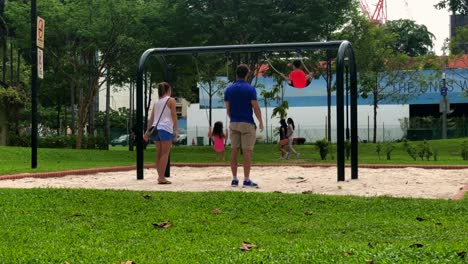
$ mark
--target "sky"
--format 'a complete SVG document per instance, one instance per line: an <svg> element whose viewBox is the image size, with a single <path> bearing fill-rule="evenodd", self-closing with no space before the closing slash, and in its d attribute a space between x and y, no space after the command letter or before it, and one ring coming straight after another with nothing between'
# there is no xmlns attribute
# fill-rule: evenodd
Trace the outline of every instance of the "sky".
<svg viewBox="0 0 468 264"><path fill-rule="evenodd" d="M387 6L387 20L408 19L415 20L417 24L424 24L432 34L434 34L436 38L434 41L435 46L433 51L438 55L442 55L442 48L444 40L449 37L450 25L449 10L438 10L434 8L434 5L441 1L439 0L386 0ZM375 10L375 5L379 0L367 0L368 5L372 12Z"/></svg>

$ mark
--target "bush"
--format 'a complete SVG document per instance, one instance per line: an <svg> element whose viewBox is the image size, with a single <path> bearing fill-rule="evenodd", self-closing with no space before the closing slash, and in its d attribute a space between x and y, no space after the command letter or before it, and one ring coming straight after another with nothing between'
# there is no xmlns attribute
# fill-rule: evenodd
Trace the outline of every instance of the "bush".
<svg viewBox="0 0 468 264"><path fill-rule="evenodd" d="M38 148L63 148L76 149L76 136L72 135L65 136L60 134L60 136L56 136L38 137ZM82 140L82 149L95 149L106 150L108 146L106 141L103 136L84 136ZM20 136L11 134L9 138L9 146L27 147L31 147L31 136Z"/></svg>
<svg viewBox="0 0 468 264"><path fill-rule="evenodd" d="M461 155L463 160L468 160L468 141L464 141L461 146Z"/></svg>
<svg viewBox="0 0 468 264"><path fill-rule="evenodd" d="M378 155L379 161L380 159L380 155L382 148L381 144L379 143L377 143L376 146L376 151Z"/></svg>
<svg viewBox="0 0 468 264"><path fill-rule="evenodd" d="M396 148L395 147L392 143L387 143L385 146L385 151L387 160L391 160L391 155L392 151Z"/></svg>
<svg viewBox="0 0 468 264"><path fill-rule="evenodd" d="M415 162L417 158L417 149L406 139L403 140L403 145L407 153L412 157Z"/></svg>
<svg viewBox="0 0 468 264"><path fill-rule="evenodd" d="M26 147L30 147L31 145L31 137L29 136L24 135L20 136L12 133L10 133L8 140L8 146Z"/></svg>
<svg viewBox="0 0 468 264"><path fill-rule="evenodd" d="M321 139L323 140L317 140L315 143L315 144L319 150L319 155L320 153L321 160L325 160L330 151L331 147L331 145L329 141L325 139Z"/></svg>
<svg viewBox="0 0 468 264"><path fill-rule="evenodd" d="M434 161L438 161L439 151L439 149L438 148L434 148Z"/></svg>
<svg viewBox="0 0 468 264"><path fill-rule="evenodd" d="M417 153L421 160L424 160L425 157L428 161L433 154L432 148L429 143L425 140L424 139L423 143L419 144L418 146Z"/></svg>
<svg viewBox="0 0 468 264"><path fill-rule="evenodd" d="M348 140L346 140L344 145L345 147L345 151L346 159L348 160L350 159L351 151L351 142Z"/></svg>

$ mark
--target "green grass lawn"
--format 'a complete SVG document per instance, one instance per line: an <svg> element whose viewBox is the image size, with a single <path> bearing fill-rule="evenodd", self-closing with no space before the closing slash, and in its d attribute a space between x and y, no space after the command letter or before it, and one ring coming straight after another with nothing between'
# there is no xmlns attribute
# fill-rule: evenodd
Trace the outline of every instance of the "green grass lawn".
<svg viewBox="0 0 468 264"><path fill-rule="evenodd" d="M126 147L111 147L111 151L89 150L55 149L38 149L38 168L34 170L30 169L30 163L31 153L30 148L8 147L0 147L0 174L7 174L25 172L37 172L73 169L119 166L136 164L136 151L130 152ZM359 163L364 164L429 164L452 165L468 165L468 161L463 161L460 154L462 142L468 139L435 140L430 142L433 148L437 148L439 152L438 161L429 161L413 160L405 151L402 143L395 143L396 147L391 156L391 160L386 160L383 150L380 160L376 154L376 144L359 144ZM186 146L174 146L171 155L171 162L215 163L215 154L212 147L206 146L202 147ZM255 145L254 158L254 163L278 163L279 152L277 145L261 145ZM304 163L336 163L336 160L329 159L325 161L320 160L317 148L313 145L303 145L294 147L300 153ZM145 163L154 163L154 146L150 145L145 152ZM228 146L226 155L228 158L230 149ZM297 163L294 161L280 161L287 163ZM421 142L413 142L418 145Z"/></svg>
<svg viewBox="0 0 468 264"><path fill-rule="evenodd" d="M51 189L0 189L0 258L2 263L118 263L130 260L139 263L357 263L467 263L468 241L468 198L457 201L391 198L385 197L371 198L301 194L226 192L195 193ZM251 251L240 251L243 241L257 245ZM168 228L153 227L162 222L169 222L173 225Z"/></svg>

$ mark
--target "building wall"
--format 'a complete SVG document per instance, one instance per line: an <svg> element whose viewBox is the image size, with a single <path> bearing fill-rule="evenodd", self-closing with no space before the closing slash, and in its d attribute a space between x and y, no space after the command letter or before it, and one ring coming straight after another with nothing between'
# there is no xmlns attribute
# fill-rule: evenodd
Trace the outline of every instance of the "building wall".
<svg viewBox="0 0 468 264"><path fill-rule="evenodd" d="M466 26L468 25L468 16L460 15L451 15L450 18L450 38L452 38L456 36L456 32L457 28L461 27ZM460 48L466 53L468 53L468 43L460 43Z"/></svg>

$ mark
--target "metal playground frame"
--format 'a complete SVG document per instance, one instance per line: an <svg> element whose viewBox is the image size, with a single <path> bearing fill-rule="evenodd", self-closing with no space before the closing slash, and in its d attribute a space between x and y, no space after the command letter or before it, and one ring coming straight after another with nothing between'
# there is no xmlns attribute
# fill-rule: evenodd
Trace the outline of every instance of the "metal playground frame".
<svg viewBox="0 0 468 264"><path fill-rule="evenodd" d="M137 99L137 121L136 131L137 149L137 179L140 180L144 178L144 143L143 135L144 131L143 124L143 81L145 64L149 57L153 55L156 56L163 70L163 77L167 82L168 76L168 66L164 56L201 54L214 53L222 53L227 54L247 52L254 52L263 53L275 51L293 51L316 50L323 49L327 50L338 49L336 61L336 109L337 131L337 181L345 181L345 134L344 101L344 78L345 58L348 58L350 85L349 89L350 93L350 103L351 151L351 179L358 179L358 156L357 101L358 97L357 82L357 73L354 52L351 43L347 41L331 41L329 42L308 42L286 43L258 44L210 46L167 48L152 48L145 51L140 57L137 75L137 89L136 93Z"/></svg>

